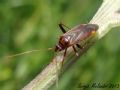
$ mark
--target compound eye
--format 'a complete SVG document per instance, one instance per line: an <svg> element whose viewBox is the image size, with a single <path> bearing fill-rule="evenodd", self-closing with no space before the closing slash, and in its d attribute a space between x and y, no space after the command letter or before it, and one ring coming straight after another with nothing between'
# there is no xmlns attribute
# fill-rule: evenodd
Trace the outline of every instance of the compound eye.
<svg viewBox="0 0 120 90"><path fill-rule="evenodd" d="M61 51L62 49L63 48L59 45L56 45L55 49L56 53L57 51Z"/></svg>

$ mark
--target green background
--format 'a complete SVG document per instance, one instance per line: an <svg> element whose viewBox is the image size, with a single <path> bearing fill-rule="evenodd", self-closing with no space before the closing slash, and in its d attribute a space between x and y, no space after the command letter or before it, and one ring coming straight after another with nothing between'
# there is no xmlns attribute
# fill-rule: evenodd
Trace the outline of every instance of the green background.
<svg viewBox="0 0 120 90"><path fill-rule="evenodd" d="M101 4L103 0L0 0L0 90L19 90L25 86L29 82L48 65L54 54L54 51L50 51L42 50L40 52L36 52L15 57L6 59L5 57L14 54L30 50L37 49L46 49L50 47L54 47L57 43L59 37L62 33L57 25L61 22L71 28L79 24L84 23L88 23L95 13ZM50 89L53 90L81 90L83 89L78 87L80 83L85 84L100 83L104 84L105 83L114 83L118 84L120 80L120 39L119 41L120 35L120 28L114 28L103 38L100 40L86 53L67 71L62 76L62 77L59 81L59 86L57 87L55 86ZM97 90L96 88L90 88L87 90ZM110 90L106 88L103 90ZM114 87L112 90L116 90ZM99 89L100 90L104 89Z"/></svg>

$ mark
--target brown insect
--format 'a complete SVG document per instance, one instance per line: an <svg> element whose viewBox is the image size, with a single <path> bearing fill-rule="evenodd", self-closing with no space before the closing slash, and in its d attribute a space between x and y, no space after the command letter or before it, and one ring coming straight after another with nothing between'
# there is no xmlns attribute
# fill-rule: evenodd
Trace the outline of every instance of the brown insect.
<svg viewBox="0 0 120 90"><path fill-rule="evenodd" d="M94 24L83 24L79 25L72 29L68 28L68 27L61 23L60 22L59 26L61 30L64 34L60 36L59 42L56 46L55 48L55 52L56 52L60 51L65 50L63 60L63 62L66 55L67 50L69 47L73 47L73 49L75 52L78 57L78 54L76 49L75 46L79 47L77 48L83 49L83 45L82 47L79 43L86 40L87 39L91 36L95 34L97 29L98 29L98 25ZM27 51L20 53L8 56L6 57L8 58L17 56L30 53L33 52L41 51L41 49L39 50L35 50ZM63 28L66 27L69 29L70 29L70 30L66 32L67 31ZM49 48L46 50L51 50L54 48Z"/></svg>
<svg viewBox="0 0 120 90"><path fill-rule="evenodd" d="M76 51L75 45L76 46L81 49L84 47L79 44L79 43L83 41L84 41L90 37L90 36L95 35L96 32L98 28L98 25L94 24L83 24L79 25L74 28L69 30L70 31L65 32L67 31L63 28L63 26L67 27L63 24L59 24L59 26L61 30L64 34L60 36L59 41L60 42L56 45L55 49L55 53L56 52L60 51L65 50L64 55L65 58L67 50L69 47L72 47L78 57L77 49ZM64 62L64 57L63 60Z"/></svg>

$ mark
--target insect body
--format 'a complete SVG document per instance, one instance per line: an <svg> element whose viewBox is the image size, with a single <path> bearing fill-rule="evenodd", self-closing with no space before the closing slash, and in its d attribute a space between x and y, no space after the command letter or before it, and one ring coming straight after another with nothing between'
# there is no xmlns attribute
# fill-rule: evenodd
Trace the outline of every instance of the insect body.
<svg viewBox="0 0 120 90"><path fill-rule="evenodd" d="M90 37L94 35L95 35L96 32L98 28L98 25L94 24L83 24L79 25L72 29L67 32L66 33L65 29L62 27L66 25L60 24L59 25L59 26L64 34L60 36L59 43L56 45L55 50L56 52L59 51L65 50L64 57L66 54L67 48L72 46L76 54L77 55L78 55L76 49L75 50L75 45L79 48L83 49L82 48L82 46L78 44L83 41L84 41Z"/></svg>
<svg viewBox="0 0 120 90"><path fill-rule="evenodd" d="M75 50L76 55L78 55L77 51L75 47L76 46L81 49L82 49L84 45L83 46L80 44L78 44L84 41L90 37L94 35L95 35L96 32L98 28L98 25L94 24L83 24L79 25L72 29L68 28L70 29L67 33L63 27L63 26L67 27L63 24L59 24L59 26L61 30L64 34L60 36L59 42L56 46L55 48L55 52L61 51L65 50L64 55L64 57L66 56L67 48L72 47L73 47L74 52ZM12 55L6 57L10 57L8 58L12 57L22 55L26 53L36 52L37 51L42 51L40 50L30 50L32 51L28 51ZM46 50L51 50L54 48L49 48ZM64 62L64 58L63 59Z"/></svg>

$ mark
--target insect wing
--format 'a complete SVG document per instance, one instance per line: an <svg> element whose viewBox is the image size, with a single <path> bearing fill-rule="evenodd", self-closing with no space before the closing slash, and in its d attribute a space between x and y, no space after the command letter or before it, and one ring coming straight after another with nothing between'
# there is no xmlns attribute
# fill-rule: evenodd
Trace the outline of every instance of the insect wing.
<svg viewBox="0 0 120 90"><path fill-rule="evenodd" d="M90 35L91 37L91 33L94 29L95 32L98 28L97 25L91 24L81 24L83 25L79 25L69 31L62 35L65 37L69 38L69 44L70 46L81 42L81 41L85 41L88 37L89 38Z"/></svg>
<svg viewBox="0 0 120 90"><path fill-rule="evenodd" d="M70 46L74 44L76 44L81 40L84 38L83 35L84 34L83 30L84 26L82 25L78 25L80 26L77 26L66 33L62 35L65 37L68 37L69 39L69 44Z"/></svg>

